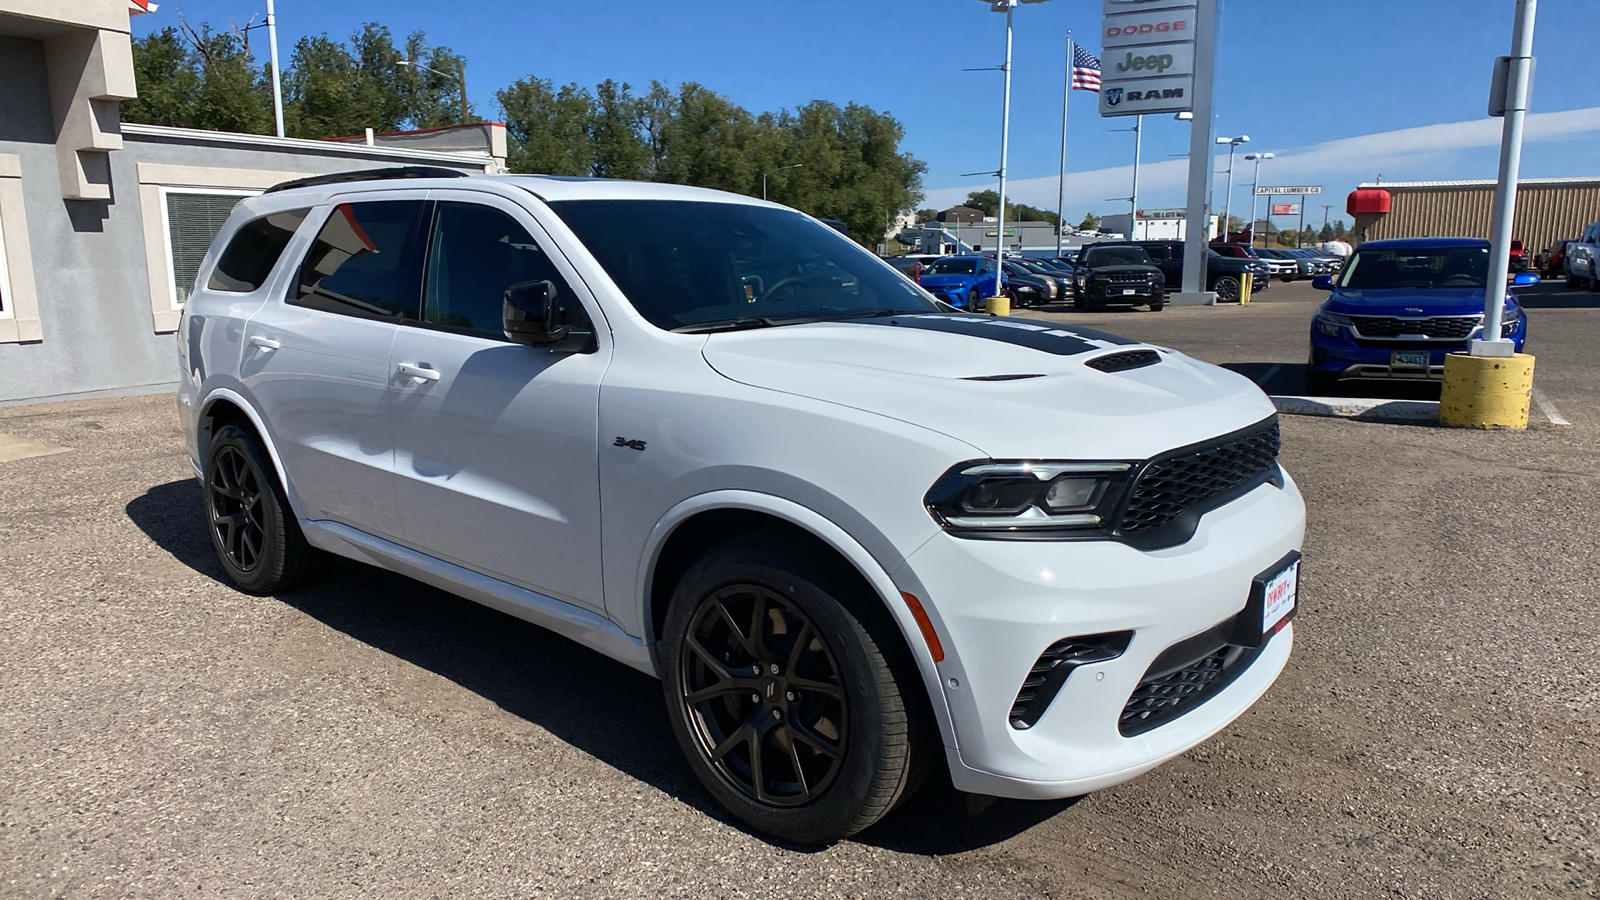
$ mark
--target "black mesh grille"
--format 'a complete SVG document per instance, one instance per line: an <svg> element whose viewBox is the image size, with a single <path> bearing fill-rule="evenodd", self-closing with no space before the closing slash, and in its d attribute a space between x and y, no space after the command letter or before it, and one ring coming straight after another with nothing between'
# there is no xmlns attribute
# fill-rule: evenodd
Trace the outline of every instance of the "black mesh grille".
<svg viewBox="0 0 1600 900"><path fill-rule="evenodd" d="M1119 530L1125 534L1135 534L1160 528L1192 508L1208 507L1213 500L1251 482L1272 475L1280 447L1279 426L1275 417L1263 425L1213 444L1155 460L1144 468L1133 488L1128 505L1120 521Z"/></svg>
<svg viewBox="0 0 1600 900"><path fill-rule="evenodd" d="M1105 273L1102 277L1108 282L1114 284L1144 284L1149 282L1154 278L1151 273Z"/></svg>
<svg viewBox="0 0 1600 900"><path fill-rule="evenodd" d="M1237 678L1260 654L1260 648L1248 649L1225 645L1181 668L1152 677L1147 674L1134 691L1119 717L1119 732L1124 736L1133 736L1153 729L1191 711L1209 699Z"/></svg>
<svg viewBox="0 0 1600 900"><path fill-rule="evenodd" d="M1088 360L1084 365L1108 373L1128 370L1157 364L1161 359L1155 350L1134 350L1109 354Z"/></svg>
<svg viewBox="0 0 1600 900"><path fill-rule="evenodd" d="M1455 316L1412 319L1376 316L1351 316L1356 329L1361 336L1371 338L1393 338L1402 335L1423 335L1430 338L1459 340L1467 338L1479 324L1479 316Z"/></svg>
<svg viewBox="0 0 1600 900"><path fill-rule="evenodd" d="M1102 662L1117 658L1125 651L1132 637L1132 632L1117 632L1063 639L1053 644L1041 654L1021 686L1008 717L1013 728L1026 729L1034 725L1053 701L1073 669L1084 664Z"/></svg>

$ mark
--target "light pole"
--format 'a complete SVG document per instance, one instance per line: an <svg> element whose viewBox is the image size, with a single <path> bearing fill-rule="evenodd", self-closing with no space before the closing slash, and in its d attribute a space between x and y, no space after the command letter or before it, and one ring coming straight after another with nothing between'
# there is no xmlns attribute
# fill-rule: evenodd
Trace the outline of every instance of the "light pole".
<svg viewBox="0 0 1600 900"><path fill-rule="evenodd" d="M1253 241L1257 204L1256 191L1259 185L1259 168L1261 161L1275 158L1274 154L1270 152L1264 153L1252 153L1245 156L1246 161L1255 161L1255 167L1252 185L1252 206L1250 228ZM1265 247L1265 237L1261 246ZM1269 219L1270 217L1270 203L1269 205Z"/></svg>
<svg viewBox="0 0 1600 900"><path fill-rule="evenodd" d="M453 76L420 63L404 59L400 59L397 64L429 72L444 78L453 78L458 82L460 106L460 121L463 125L467 123L468 108L467 93L464 70L464 60L458 58L458 73Z"/></svg>
<svg viewBox="0 0 1600 900"><path fill-rule="evenodd" d="M767 181L768 175L787 170L803 167L803 164L792 164L762 173L762 199L767 200Z"/></svg>
<svg viewBox="0 0 1600 900"><path fill-rule="evenodd" d="M1225 238L1229 231L1231 216L1231 192L1233 177L1233 164L1234 152L1239 145L1250 140L1249 135L1241 135L1237 137L1218 136L1214 142L1219 145L1225 144L1229 146L1229 157L1227 190L1222 228Z"/></svg>
<svg viewBox="0 0 1600 900"><path fill-rule="evenodd" d="M281 74L278 51L274 0L266 0L266 26L268 31L270 58L272 73L272 88L276 135L281 138L285 136L281 86Z"/></svg>

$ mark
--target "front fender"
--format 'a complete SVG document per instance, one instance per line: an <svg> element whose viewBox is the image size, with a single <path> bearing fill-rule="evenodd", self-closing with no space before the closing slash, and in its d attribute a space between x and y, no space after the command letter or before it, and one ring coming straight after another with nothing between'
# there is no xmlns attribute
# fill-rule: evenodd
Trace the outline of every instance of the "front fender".
<svg viewBox="0 0 1600 900"><path fill-rule="evenodd" d="M733 489L712 491L687 498L670 509L651 530L635 581L634 597L645 603L662 548L677 527L699 513L715 510L734 509L765 513L793 524L825 542L854 566L874 590L896 624L915 661L936 718L944 746L956 748L955 734L943 690L941 675L912 612L900 595L900 588L876 558L846 530L822 514L785 498L754 491ZM648 632L645 637L655 668L660 673L656 635ZM647 608L640 615L648 630L652 618Z"/></svg>

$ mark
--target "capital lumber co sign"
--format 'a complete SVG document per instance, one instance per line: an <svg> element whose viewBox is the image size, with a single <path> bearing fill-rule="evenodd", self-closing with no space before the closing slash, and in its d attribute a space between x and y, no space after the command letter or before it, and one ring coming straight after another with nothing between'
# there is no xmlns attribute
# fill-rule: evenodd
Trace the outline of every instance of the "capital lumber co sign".
<svg viewBox="0 0 1600 900"><path fill-rule="evenodd" d="M1321 185L1303 185L1299 186L1257 186L1254 192L1256 196L1281 195L1320 195L1322 191Z"/></svg>
<svg viewBox="0 0 1600 900"><path fill-rule="evenodd" d="M1195 61L1196 0L1102 0L1102 84L1098 109L1103 117L1193 110L1193 80Z"/></svg>

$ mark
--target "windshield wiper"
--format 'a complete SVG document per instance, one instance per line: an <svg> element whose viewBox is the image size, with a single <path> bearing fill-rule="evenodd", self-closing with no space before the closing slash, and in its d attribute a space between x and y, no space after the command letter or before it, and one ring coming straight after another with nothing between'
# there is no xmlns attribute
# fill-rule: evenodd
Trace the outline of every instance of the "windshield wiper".
<svg viewBox="0 0 1600 900"><path fill-rule="evenodd" d="M670 330L675 333L707 333L721 331L742 330L776 326L777 322L769 318L757 316L745 316L680 326Z"/></svg>
<svg viewBox="0 0 1600 900"><path fill-rule="evenodd" d="M833 321L853 319L886 317L900 315L913 314L917 311L907 310L897 310L885 308L877 308L852 311L825 317L819 317L813 321Z"/></svg>

